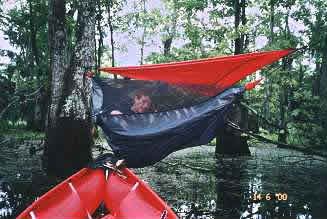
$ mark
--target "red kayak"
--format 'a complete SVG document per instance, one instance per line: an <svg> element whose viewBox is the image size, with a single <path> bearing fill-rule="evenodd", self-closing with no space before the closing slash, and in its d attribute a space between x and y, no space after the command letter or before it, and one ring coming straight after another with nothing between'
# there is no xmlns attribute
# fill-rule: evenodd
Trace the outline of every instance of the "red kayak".
<svg viewBox="0 0 327 219"><path fill-rule="evenodd" d="M93 214L99 206L103 202L109 213L101 218L104 219L175 219L179 218L175 214L169 207L157 194L153 192L149 186L140 179L127 168L121 169L122 174L110 171L107 177L104 170L100 169L89 169L85 168L67 179L41 197L36 201L17 217L17 219L91 219Z"/></svg>

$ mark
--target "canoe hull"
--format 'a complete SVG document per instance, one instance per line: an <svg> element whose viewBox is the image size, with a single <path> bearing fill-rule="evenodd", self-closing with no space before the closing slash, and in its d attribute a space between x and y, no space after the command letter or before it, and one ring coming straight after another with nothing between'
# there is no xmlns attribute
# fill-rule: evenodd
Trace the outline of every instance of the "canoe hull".
<svg viewBox="0 0 327 219"><path fill-rule="evenodd" d="M161 198L155 193L151 189L148 185L141 180L127 168L122 169L123 174L126 178L121 176L114 172L109 172L107 180L103 169L89 169L85 168L67 179L51 190L36 201L17 217L17 219L79 219L90 219L101 203L104 203L109 213L102 218L105 219L173 219L178 218L175 214Z"/></svg>

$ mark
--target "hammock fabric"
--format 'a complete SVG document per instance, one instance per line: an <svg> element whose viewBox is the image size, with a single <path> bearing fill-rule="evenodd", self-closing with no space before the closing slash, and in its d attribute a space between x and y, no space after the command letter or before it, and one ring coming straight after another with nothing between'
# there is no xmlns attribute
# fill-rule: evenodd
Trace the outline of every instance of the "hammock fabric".
<svg viewBox="0 0 327 219"><path fill-rule="evenodd" d="M161 160L171 153L184 148L206 144L212 140L217 134L217 130L221 130L225 124L225 118L233 104L245 91L253 88L259 81L247 84L245 87L235 88L230 87L248 75L265 66L295 51L288 48L288 50L256 53L183 62L129 67L101 68L100 70L139 80L132 80L101 78L93 78L93 94L92 98L93 108L93 113L107 138L109 144L118 158L126 160L127 166L135 168L151 165Z"/></svg>

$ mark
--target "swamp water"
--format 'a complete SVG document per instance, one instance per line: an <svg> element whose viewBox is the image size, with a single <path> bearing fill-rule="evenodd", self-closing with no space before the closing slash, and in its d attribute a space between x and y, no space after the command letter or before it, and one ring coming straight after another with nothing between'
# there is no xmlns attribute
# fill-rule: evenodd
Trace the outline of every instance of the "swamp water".
<svg viewBox="0 0 327 219"><path fill-rule="evenodd" d="M154 166L133 170L137 175L151 186L175 211L182 219L201 218L208 218L212 219L229 218L276 219L283 218L304 219L308 218L319 219L327 218L327 162L324 158L303 155L303 153L282 149L267 145L258 145L250 148L252 156L246 157L220 157L216 160L213 146L203 146L176 152ZM29 145L25 142L20 144L12 144L8 143L0 147L0 218L14 218L36 199L60 182L55 179L48 178L41 169L40 151L31 157L29 150Z"/></svg>

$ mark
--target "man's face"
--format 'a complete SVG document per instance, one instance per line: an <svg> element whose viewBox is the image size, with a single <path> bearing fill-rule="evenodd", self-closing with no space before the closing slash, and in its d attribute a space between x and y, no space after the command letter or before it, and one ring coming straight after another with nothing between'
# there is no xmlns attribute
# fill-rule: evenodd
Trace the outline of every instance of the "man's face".
<svg viewBox="0 0 327 219"><path fill-rule="evenodd" d="M149 97L150 96L141 95L139 96L135 96L134 99L134 103L132 107L131 106L131 110L135 112L140 113L147 111L149 109L151 105L151 101Z"/></svg>

